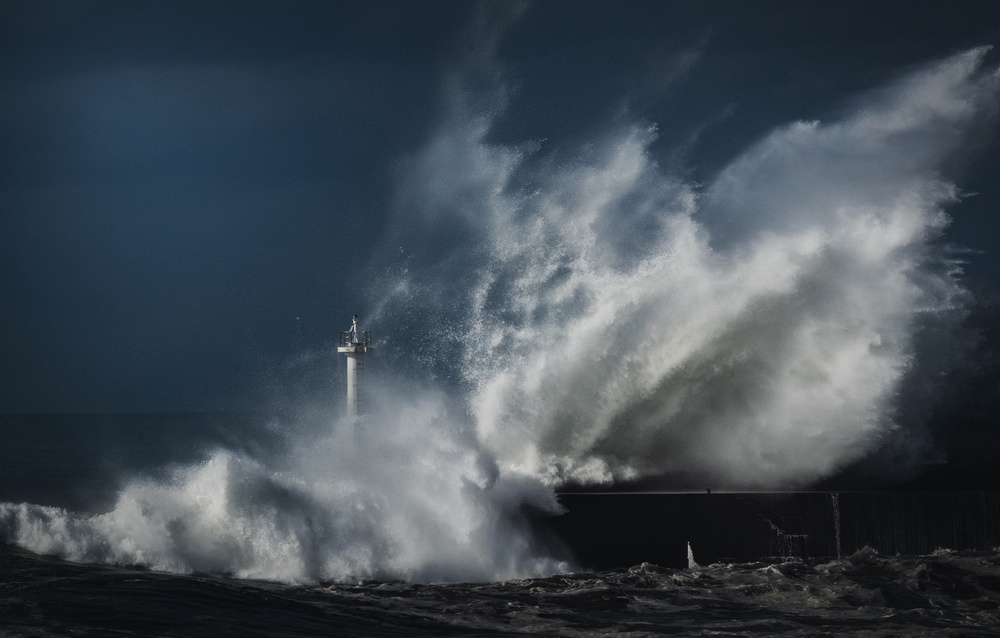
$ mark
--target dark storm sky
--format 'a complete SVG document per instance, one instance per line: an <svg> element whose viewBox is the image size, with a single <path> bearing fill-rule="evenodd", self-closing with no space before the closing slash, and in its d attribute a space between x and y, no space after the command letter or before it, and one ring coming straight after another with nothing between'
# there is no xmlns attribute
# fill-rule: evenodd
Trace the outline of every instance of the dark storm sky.
<svg viewBox="0 0 1000 638"><path fill-rule="evenodd" d="M357 286L357 277L390 265L370 261L384 243L393 200L394 167L425 139L438 114L443 76L467 51L471 24L505 11L463 2L55 2L0 1L0 412L170 411L260 408L271 372L297 353L319 347L374 303ZM972 47L1000 44L1000 9L992 2L953 2L919 10L913 2L546 2L532 4L505 29L495 52L516 91L492 135L505 141L542 140L551 147L582 141L594 127L626 109L660 127L654 151L696 181L705 181L748 144L784 121L834 117L860 92L871 90L912 66ZM1000 289L998 147L993 130L952 176L963 189L980 193L954 209L948 241L974 249L966 266L968 285L986 300Z"/></svg>

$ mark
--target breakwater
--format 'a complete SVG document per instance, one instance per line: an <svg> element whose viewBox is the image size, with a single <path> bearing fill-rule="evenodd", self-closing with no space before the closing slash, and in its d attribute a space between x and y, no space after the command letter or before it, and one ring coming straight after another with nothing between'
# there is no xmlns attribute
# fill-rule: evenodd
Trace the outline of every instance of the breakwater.
<svg viewBox="0 0 1000 638"><path fill-rule="evenodd" d="M785 557L832 558L852 554L867 546L884 555L921 555L940 549L990 549L1000 546L1000 492L996 491L878 491L843 492L693 493L562 493L558 498L568 511L565 515L537 520L538 533L554 548L587 569L606 569L648 562L670 567L688 566L688 544L697 563L742 562Z"/></svg>

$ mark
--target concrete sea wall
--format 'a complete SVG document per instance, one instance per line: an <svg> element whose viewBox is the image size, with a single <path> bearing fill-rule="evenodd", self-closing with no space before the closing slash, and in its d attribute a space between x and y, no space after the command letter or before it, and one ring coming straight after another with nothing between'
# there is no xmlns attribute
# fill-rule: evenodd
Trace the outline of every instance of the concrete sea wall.
<svg viewBox="0 0 1000 638"><path fill-rule="evenodd" d="M588 569L626 567L644 562L679 568L688 565L688 543L698 564L718 562L742 562L783 557L828 558L849 555L867 546L883 554L925 554L938 549L990 549L1000 546L1000 491L892 492L661 493L560 493L559 500L569 511L561 516L535 520L536 527L553 549Z"/></svg>

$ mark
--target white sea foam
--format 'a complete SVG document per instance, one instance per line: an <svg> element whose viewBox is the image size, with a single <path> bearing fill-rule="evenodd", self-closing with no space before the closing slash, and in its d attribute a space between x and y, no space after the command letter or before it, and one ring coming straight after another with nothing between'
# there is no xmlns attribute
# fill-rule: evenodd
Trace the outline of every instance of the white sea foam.
<svg viewBox="0 0 1000 638"><path fill-rule="evenodd" d="M442 399L432 396L401 402L392 418L383 414L363 424L340 422L330 436L304 437L292 451L273 459L255 459L225 451L214 452L202 465L175 468L170 480L139 480L125 487L111 512L95 515L74 514L58 508L24 504L0 504L0 541L13 543L39 553L57 555L73 561L138 564L170 572L221 572L243 577L298 582L368 578L428 581L479 581L549 573L560 568L560 563L536 557L526 528L519 525L519 510L526 502L543 511L559 511L553 495L536 482L498 477L492 464L466 442L448 418Z"/></svg>

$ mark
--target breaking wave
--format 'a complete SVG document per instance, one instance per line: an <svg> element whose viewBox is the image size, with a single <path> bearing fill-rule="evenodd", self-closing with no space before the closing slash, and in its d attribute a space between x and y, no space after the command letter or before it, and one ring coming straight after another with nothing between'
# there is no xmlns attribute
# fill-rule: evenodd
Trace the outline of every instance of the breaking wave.
<svg viewBox="0 0 1000 638"><path fill-rule="evenodd" d="M495 466L464 441L460 433L446 427L449 422L444 402L434 395L397 404L396 413L361 423L341 420L330 434L300 438L288 452L267 460L220 449L199 465L175 467L167 480L135 480L122 490L111 512L95 515L72 513L60 508L26 504L0 504L0 542L13 543L40 554L55 555L74 561L142 565L161 571L226 573L241 577L297 582L340 581L362 578L421 581L479 581L551 573L565 565L537 556L520 512L525 504L554 514L560 510L552 493L537 482L497 476Z"/></svg>

